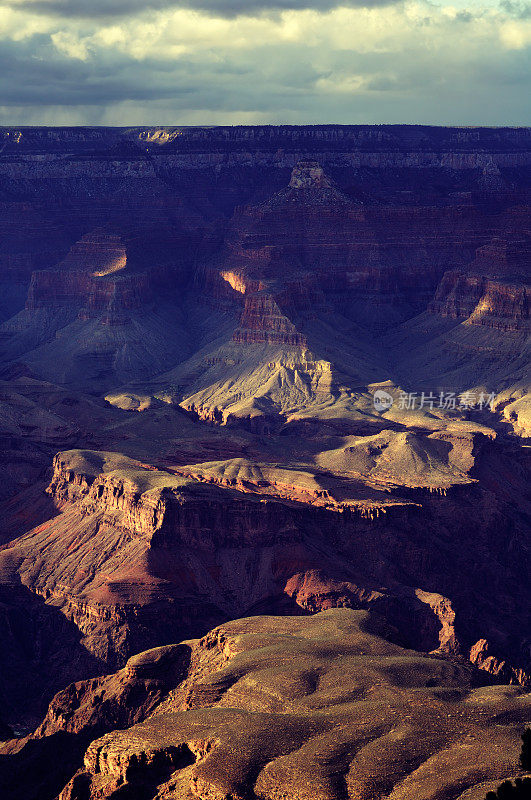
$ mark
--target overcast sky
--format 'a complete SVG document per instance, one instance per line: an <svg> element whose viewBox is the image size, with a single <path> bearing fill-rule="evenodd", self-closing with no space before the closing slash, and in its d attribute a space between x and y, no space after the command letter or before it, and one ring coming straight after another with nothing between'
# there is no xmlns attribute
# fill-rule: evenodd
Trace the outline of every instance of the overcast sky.
<svg viewBox="0 0 531 800"><path fill-rule="evenodd" d="M446 3L423 0L356 0L340 4L331 0L67 0L0 0L0 124L112 124L116 125L278 123L397 123L513 125L531 124L531 4L523 0L458 0Z"/></svg>

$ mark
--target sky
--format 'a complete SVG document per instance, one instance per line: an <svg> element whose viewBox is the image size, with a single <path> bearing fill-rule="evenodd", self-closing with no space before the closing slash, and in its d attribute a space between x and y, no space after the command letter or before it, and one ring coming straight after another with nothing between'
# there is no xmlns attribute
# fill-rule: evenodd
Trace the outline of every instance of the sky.
<svg viewBox="0 0 531 800"><path fill-rule="evenodd" d="M531 3L526 0L456 0L450 3L423 0L229 0L0 0L0 125L188 125L368 123L412 123L458 125L531 125Z"/></svg>

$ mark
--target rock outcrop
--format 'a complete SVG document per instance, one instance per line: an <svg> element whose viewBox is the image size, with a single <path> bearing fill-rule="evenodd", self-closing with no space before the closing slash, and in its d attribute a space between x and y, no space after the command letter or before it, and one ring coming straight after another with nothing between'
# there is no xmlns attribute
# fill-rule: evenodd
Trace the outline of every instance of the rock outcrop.
<svg viewBox="0 0 531 800"><path fill-rule="evenodd" d="M336 606L375 609L397 629L402 642L424 650L456 654L465 660L478 639L486 639L493 658L477 661L481 668L512 682L527 682L527 668L521 616L507 587L518 586L521 598L526 594L524 528L502 497L482 495L473 479L465 479L464 468L473 469L482 451L496 444L455 442L453 486L447 487L448 475L441 467L441 489L414 487L403 462L405 487L374 461L383 442L390 440L395 457L407 441L400 435L363 437L346 448L347 468L330 453L318 470L297 470L242 459L163 468L111 452L76 450L57 455L49 490L57 514L8 544L0 552L2 584L24 587L65 618L94 662L83 669L117 669L135 651L200 633L220 621L254 611L294 610L303 615ZM413 461L449 456L449 438L428 438L424 445L417 435L412 452Z"/></svg>
<svg viewBox="0 0 531 800"><path fill-rule="evenodd" d="M93 739L117 728L126 728L145 719L189 673L191 647L183 644L161 647L136 655L129 660L123 669L114 674L71 684L54 697L42 722L31 735L21 737L5 736L6 744L0 747L0 764L10 764L7 770L0 768L0 789L3 797L50 798L57 795L65 782L80 765L85 749ZM49 755L60 741L60 758L50 762Z"/></svg>
<svg viewBox="0 0 531 800"><path fill-rule="evenodd" d="M118 272L126 268L127 262L127 251L120 235L97 229L83 236L70 250L66 256L58 265L58 270L80 271L90 273L94 276L101 277Z"/></svg>
<svg viewBox="0 0 531 800"><path fill-rule="evenodd" d="M202 639L140 654L115 676L74 685L53 700L44 723L5 757L15 766L34 765L52 737L70 733L72 742L65 756L73 775L60 795L61 800L91 800L118 795L234 799L256 797L271 799L287 794L295 800L338 800L344 796L393 795L409 800L420 796L433 800L442 792L480 792L484 783L517 775L521 730L529 710L526 696L520 688L505 686L482 686L474 669L449 660L403 649L393 642L394 632L376 614L335 608L312 617L257 617L233 621L212 631ZM61 765L48 765L47 782L41 785L40 800L49 800L62 778ZM83 760L79 745L87 747Z"/></svg>
<svg viewBox="0 0 531 800"><path fill-rule="evenodd" d="M54 269L33 272L26 304L27 311L39 309L69 306L79 310L80 317L85 318L106 312L106 319L110 322L116 313L138 309L150 303L151 295L150 283L147 274L126 274L127 258L126 248L119 236L97 230L86 235L73 246L65 258Z"/></svg>
<svg viewBox="0 0 531 800"><path fill-rule="evenodd" d="M521 284L503 282L479 275L454 272L446 272L429 307L431 312L447 318L465 320L467 324L484 326L505 331L527 330L529 326L529 287Z"/></svg>
<svg viewBox="0 0 531 800"><path fill-rule="evenodd" d="M238 329L234 332L232 340L238 344L255 343L264 343L276 345L283 344L294 347L307 347L307 341L305 336L297 331L295 326L281 311L272 295L265 293L254 293L245 297L245 306Z"/></svg>

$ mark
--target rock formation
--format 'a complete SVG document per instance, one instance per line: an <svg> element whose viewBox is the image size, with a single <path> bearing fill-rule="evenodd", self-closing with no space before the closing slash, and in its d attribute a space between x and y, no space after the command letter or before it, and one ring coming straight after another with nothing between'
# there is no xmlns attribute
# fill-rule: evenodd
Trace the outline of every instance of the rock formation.
<svg viewBox="0 0 531 800"><path fill-rule="evenodd" d="M524 285L505 283L480 276L455 272L446 272L428 309L446 318L457 319L462 318L470 325L481 325L506 331L528 330L529 324L529 288Z"/></svg>
<svg viewBox="0 0 531 800"><path fill-rule="evenodd" d="M342 453L345 463L333 452L323 455L318 468L298 469L240 459L171 467L171 445L163 467L150 464L113 452L74 450L56 455L49 491L56 515L5 545L0 553L2 585L21 585L59 611L78 632L80 644L91 656L84 670L117 669L135 651L189 636L223 620L257 610L295 610L303 614L338 606L375 609L399 631L402 641L421 649L455 654L512 683L528 681L525 644L518 635L524 623L505 586L518 586L519 596L525 596L525 528L502 496L483 497L467 473L491 445L482 433L464 443L461 431L454 441L449 434L408 441L403 435L358 437ZM449 475L442 461L436 487L434 460L447 458L453 440L453 471ZM460 576L470 563L476 563L475 572L464 587ZM34 689L45 694L53 684L45 674ZM499 547L509 547L518 560L500 560ZM417 467L416 490L412 465L424 456L431 467ZM459 538L454 538L456 508L459 512ZM477 656L479 639L490 658ZM23 705L26 714L35 698L30 694ZM396 463L394 475L384 465L386 460ZM381 466L376 465L380 447L384 454Z"/></svg>
<svg viewBox="0 0 531 800"><path fill-rule="evenodd" d="M41 308L60 307L70 305L79 310L80 315L94 314L98 312L137 309L150 302L150 288L147 274L127 274L127 252L124 244L119 236L97 230L82 237L70 250L67 255L54 270L35 271L32 276L25 308L30 311Z"/></svg>
<svg viewBox="0 0 531 800"><path fill-rule="evenodd" d="M307 347L307 341L305 336L297 332L295 326L281 311L272 295L265 293L254 293L246 296L244 310L241 317L239 328L234 332L232 340L238 344L253 343L284 344L291 346Z"/></svg>
<svg viewBox="0 0 531 800"><path fill-rule="evenodd" d="M60 790L65 761L73 775L59 796L63 800L91 800L118 795L205 798L277 798L287 793L296 800L337 800L342 797L388 796L437 798L442 791L464 794L517 774L521 729L527 717L526 697L518 687L478 685L476 673L452 661L405 650L393 642L394 633L376 614L335 608L312 617L257 617L230 622L210 632L203 639L141 653L112 677L73 685L53 699L43 724L28 739L3 747L4 757L18 770L22 788L28 782L21 770L31 765L40 784L41 800ZM49 740L61 736L67 741L63 763L44 772L41 765ZM25 797L34 798L36 780Z"/></svg>

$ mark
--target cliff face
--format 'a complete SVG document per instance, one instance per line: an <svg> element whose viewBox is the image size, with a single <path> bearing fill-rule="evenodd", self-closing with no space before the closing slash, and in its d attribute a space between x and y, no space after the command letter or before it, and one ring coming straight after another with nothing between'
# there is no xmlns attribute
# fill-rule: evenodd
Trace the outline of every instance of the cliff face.
<svg viewBox="0 0 531 800"><path fill-rule="evenodd" d="M418 125L297 125L238 126L200 128L159 127L103 128L3 128L0 135L10 160L32 155L57 155L62 152L90 154L97 149L101 155L106 148L117 156L139 159L145 151L139 145L153 144L155 155L173 154L202 155L210 151L245 155L253 151L279 159L278 146L284 146L288 150L279 157L293 158L292 152L320 153L350 153L353 158L366 161L377 156L394 156L396 160L427 164L433 162L485 169L509 159L525 161L529 148L530 135L528 128L482 128L434 127Z"/></svg>
<svg viewBox="0 0 531 800"><path fill-rule="evenodd" d="M285 537L294 542L300 539L305 514L303 508L284 506L265 500L261 502L250 496L224 492L178 475L145 468L136 462L118 456L117 469L94 476L67 467L72 454L56 456L54 463L54 476L48 490L57 505L80 501L79 509L83 515L102 514L109 523L128 532L130 536L140 536L144 543L154 547L195 548L213 552L220 547L262 547L281 542Z"/></svg>
<svg viewBox="0 0 531 800"><path fill-rule="evenodd" d="M317 161L300 161L293 169L289 185L260 204L237 208L230 224L222 254L205 271L202 285L206 294L222 298L232 295L236 303L246 300L240 326L234 337L235 342L266 342L305 346L308 340L300 328L302 320L310 323L316 314L340 314L358 324L375 329L390 327L414 312L424 310L443 275L452 266L461 265L463 275L493 273L515 276L515 293L525 274L527 243L522 237L504 241L495 239L475 252L483 223L472 205L418 206L405 193L391 203L375 205L373 197L363 203L356 195L365 196L362 187L352 183L348 194L341 190ZM488 306L499 302L498 294L511 290L484 286L484 310L476 316L484 324L491 324L497 313L490 313ZM442 309L440 295L446 290L444 282L429 309ZM502 308L501 317L518 316L520 312ZM469 306L480 288L469 291Z"/></svg>
<svg viewBox="0 0 531 800"><path fill-rule="evenodd" d="M531 257L530 241L523 236L515 236L509 239L497 237L493 238L491 242L477 249L475 257L470 266L470 271L490 276L494 278L500 278L504 276L515 278L519 277L524 280L528 277L529 261Z"/></svg>
<svg viewBox="0 0 531 800"><path fill-rule="evenodd" d="M480 494L472 482L442 493L411 488L384 492L362 487L362 475L350 473L351 499L344 497L348 472L334 480L268 465L225 464L225 469L208 464L162 470L114 452L70 451L57 455L48 491L59 513L4 547L0 554L0 568L4 583L24 586L78 631L80 649L91 655L93 665L83 662L85 670L120 668L133 652L199 633L222 621L246 613L278 611L305 614L339 606L374 609L394 626L402 643L422 649L454 654L466 661L470 655L481 668L511 682L527 681L525 658L520 640L521 616L506 587L518 585L522 598L526 591L521 565L525 559L520 531L503 502ZM476 657L480 639L489 651L489 659ZM361 455L348 451L353 464ZM453 535L458 517L460 535ZM470 576L464 586L462 576L464 571ZM373 476L381 484L384 475Z"/></svg>
<svg viewBox="0 0 531 800"><path fill-rule="evenodd" d="M127 250L119 236L97 230L86 235L74 245L55 269L33 272L25 308L30 311L42 308L70 306L81 308L81 317L104 311L114 312L137 309L148 303L151 298L150 283L147 274L126 274Z"/></svg>
<svg viewBox="0 0 531 800"><path fill-rule="evenodd" d="M327 271L333 276L352 259L351 250L364 249L366 255L372 236L362 225L355 225L364 221L360 203L349 198L336 187L318 163L302 161L293 170L288 187L273 195L258 206L251 205L237 209L226 237L226 251L223 257L224 269L246 275L251 280L260 280L266 285L285 285L293 278L311 277L311 271L315 269L317 284L321 273Z"/></svg>
<svg viewBox="0 0 531 800"><path fill-rule="evenodd" d="M245 306L241 318L239 327L234 333L232 338L234 342L242 344L251 343L284 344L299 347L307 347L307 341L305 336L297 332L294 324L283 314L272 296L265 294L253 294L245 298Z"/></svg>
<svg viewBox="0 0 531 800"><path fill-rule="evenodd" d="M104 379L106 389L115 389L134 377L169 371L193 355L196 339L200 349L217 338L216 325L196 311L195 301L238 319L227 338L242 349L254 345L316 350L316 358L328 358L322 324L334 329L333 341L345 337L371 345L371 337L425 311L445 272L476 273L517 286L524 278L529 249L526 239L528 136L526 131L347 126L274 127L269 128L66 130L8 130L0 166L10 190L0 202L0 232L5 231L2 257L7 270L17 270L20 287L33 270L26 315L11 318L3 330L5 359L25 359L38 376L62 383L84 380L84 387ZM98 322L98 328L65 332L77 342L57 369L61 357L53 337L76 319ZM381 380L383 375L356 356L353 363L363 365L357 380ZM23 291L5 297L5 318L22 305ZM480 313L481 325L514 326L514 321L498 323L488 308ZM179 324L185 315L194 320L192 343ZM152 313L148 332L134 323ZM184 387L182 395L194 395L204 387ZM485 300L488 306L498 303L498 289ZM61 324L50 319L45 310L61 313ZM403 380L386 365L387 377ZM512 310L500 315L510 321ZM170 306L167 316L158 309Z"/></svg>
<svg viewBox="0 0 531 800"><path fill-rule="evenodd" d="M225 247L221 257L222 269L210 268L207 281L217 294L212 274L216 274L237 293L244 294L244 307L239 327L232 339L238 343L263 343L307 347L307 337L298 330L294 319L310 318L319 310L330 310L338 293L348 294L354 285L359 292L362 264L377 262L380 252L373 232L365 220L361 204L342 193L317 162L301 161L294 167L288 187L275 194L259 206L247 206L236 210L225 240ZM396 288L393 278L380 279L371 271L364 286L385 294Z"/></svg>
<svg viewBox="0 0 531 800"><path fill-rule="evenodd" d="M528 280L529 242L529 131L378 126L237 127L212 129L23 129L0 139L0 378L0 526L0 717L23 733L60 688L34 737L5 745L10 786L32 774L35 800L82 800L111 796L292 797L305 800L384 796L437 799L450 761L452 778L442 793L477 792L473 782L502 776L500 728L469 714L474 691L461 677L509 683L478 698L508 719L530 674L525 611L529 604L527 451L514 435L529 431ZM393 649L352 631L349 614L372 612L392 627ZM163 709L173 716L159 728L127 729ZM311 616L324 611L325 628L315 632ZM476 735L480 744L469 761L461 759ZM65 769L46 777L62 750ZM230 627L229 619L257 614L262 617ZM342 674L337 682L328 666L329 654ZM267 622L270 612L298 619Z"/></svg>
<svg viewBox="0 0 531 800"><path fill-rule="evenodd" d="M57 795L64 784L80 765L86 747L92 740L117 727L126 728L143 720L187 677L190 661L190 647L183 644L158 648L132 657L123 669L111 675L73 683L55 695L42 722L31 735L9 741L4 745L1 755L9 765L9 769L0 773L0 788L5 798L24 793L27 798L50 798ZM60 758L50 759L55 743L61 741Z"/></svg>
<svg viewBox="0 0 531 800"><path fill-rule="evenodd" d="M529 325L529 289L524 285L506 283L478 275L455 272L447 272L440 283L434 298L428 308L432 312L446 318L457 319L465 319L467 324L484 326L506 331L527 330Z"/></svg>
<svg viewBox="0 0 531 800"><path fill-rule="evenodd" d="M40 308L61 307L68 305L81 307L80 314L82 318L105 311L130 310L139 309L151 302L151 289L148 277L141 274L124 276L114 280L105 281L81 271L59 272L49 270L33 272L25 309L32 311Z"/></svg>
<svg viewBox="0 0 531 800"><path fill-rule="evenodd" d="M127 263L127 252L123 242L119 235L106 232L102 230L95 230L81 238L70 250L66 256L58 265L58 269L88 272L95 276L103 276L124 270Z"/></svg>
<svg viewBox="0 0 531 800"><path fill-rule="evenodd" d="M132 376L153 375L166 363L171 354L177 359L187 348L187 339L179 331L180 311L178 305L160 297L161 287L183 279L184 266L155 262L149 270L140 269L138 252L144 248L130 234L126 237L98 228L83 236L53 268L36 270L32 274L24 309L3 324L0 333L0 346L3 360L13 361L21 357L35 375L76 386L109 388ZM168 325L168 320L175 320L173 327Z"/></svg>

